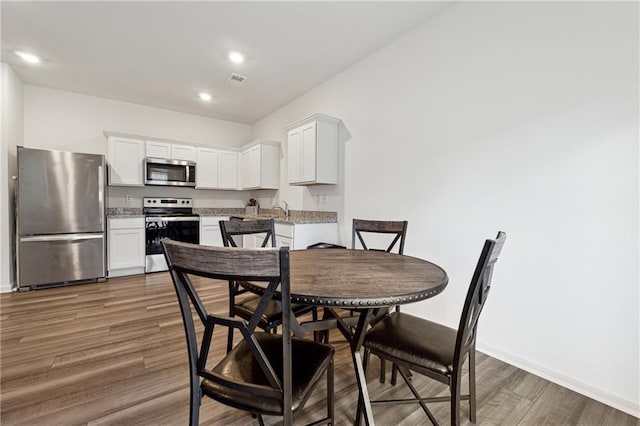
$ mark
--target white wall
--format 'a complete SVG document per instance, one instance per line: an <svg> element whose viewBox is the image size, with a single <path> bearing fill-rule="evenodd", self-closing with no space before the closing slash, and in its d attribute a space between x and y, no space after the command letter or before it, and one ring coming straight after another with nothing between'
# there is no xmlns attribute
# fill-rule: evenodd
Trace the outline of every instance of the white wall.
<svg viewBox="0 0 640 426"><path fill-rule="evenodd" d="M23 138L23 83L8 64L1 63L2 70L0 87L1 105L1 130L0 153L0 292L10 291L15 281L14 249L15 245L14 238L15 226L13 205L14 201L14 182L12 178L17 172L16 147L22 144Z"/></svg>
<svg viewBox="0 0 640 426"><path fill-rule="evenodd" d="M247 125L103 98L27 84L24 88L24 143L26 147L102 154L107 155L107 146L103 131L110 131L145 136L164 138L197 144L238 147L250 141L251 128ZM136 188L110 187L108 193L108 207L142 207L142 196L181 196L194 198L195 207L243 207L250 195L246 192L198 190L167 188ZM125 195L131 195L132 201L127 204Z"/></svg>
<svg viewBox="0 0 640 426"><path fill-rule="evenodd" d="M24 88L25 118L25 145L33 148L56 149L103 154L107 153L103 131L110 131L172 139L198 144L236 146L249 142L251 129L247 125L114 100L27 84Z"/></svg>
<svg viewBox="0 0 640 426"><path fill-rule="evenodd" d="M456 327L465 293L484 238L503 230L509 235L479 330L479 346L486 352L635 415L640 415L639 367L638 176L638 3L491 3L469 2L456 4L428 22L253 125L253 136L285 140L284 125L317 112L342 118L344 126L340 184L335 187L281 188L281 194L295 209L316 206L321 193L328 193L327 209L339 208L343 239L348 242L351 217L409 220L406 253L434 260L448 271L451 281L446 291L432 300L408 307L411 311ZM286 161L283 161L283 186L286 181Z"/></svg>

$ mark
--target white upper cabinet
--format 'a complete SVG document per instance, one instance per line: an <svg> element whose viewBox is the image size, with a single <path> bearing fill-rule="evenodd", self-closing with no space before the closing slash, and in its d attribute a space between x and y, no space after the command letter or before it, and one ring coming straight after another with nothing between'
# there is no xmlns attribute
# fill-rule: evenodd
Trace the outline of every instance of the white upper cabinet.
<svg viewBox="0 0 640 426"><path fill-rule="evenodd" d="M163 158L168 159L189 161L196 162L196 149L194 146L178 144L161 141L154 141L148 140L146 143L146 156L154 158Z"/></svg>
<svg viewBox="0 0 640 426"><path fill-rule="evenodd" d="M321 114L316 114L296 122L286 127L288 131L288 149L287 153L288 163L288 180L291 185L332 184L337 184L338 166L338 129L339 119Z"/></svg>
<svg viewBox="0 0 640 426"><path fill-rule="evenodd" d="M108 162L109 166L108 183L113 186L143 186L143 164L145 156L145 141L112 135L108 135Z"/></svg>
<svg viewBox="0 0 640 426"><path fill-rule="evenodd" d="M187 161L196 162L196 149L194 146L171 144L171 158L175 160L182 160Z"/></svg>
<svg viewBox="0 0 640 426"><path fill-rule="evenodd" d="M241 171L241 185L242 189L277 189L279 185L280 143L271 141L257 141L242 148L240 163Z"/></svg>
<svg viewBox="0 0 640 426"><path fill-rule="evenodd" d="M189 145L168 140L154 139L145 136L129 135L105 131L104 133L108 140L108 157L109 169L108 184L114 186L144 186L144 161L147 157L196 162L196 188L205 189L216 189L237 190L241 189L239 182L239 153L237 148L222 149L218 148ZM245 146L249 149L253 149L252 159L259 167L251 166L246 169L252 173L252 188L260 188L263 182L267 188L278 188L279 178L279 142L264 141L268 148L262 149L263 143L253 143ZM264 164L270 164L261 171L260 166Z"/></svg>
<svg viewBox="0 0 640 426"><path fill-rule="evenodd" d="M166 142L154 141L146 141L146 157L158 158L171 159L171 143Z"/></svg>
<svg viewBox="0 0 640 426"><path fill-rule="evenodd" d="M218 168L219 157L217 149L207 148L197 148L196 183L196 188L202 189L205 188L218 188Z"/></svg>
<svg viewBox="0 0 640 426"><path fill-rule="evenodd" d="M238 189L238 153L233 151L220 150L212 148L208 148L198 147L197 152L196 183L196 188L205 189L205 188L214 189Z"/></svg>
<svg viewBox="0 0 640 426"><path fill-rule="evenodd" d="M238 154L237 152L221 150L218 154L219 155L218 162L218 188L223 189L238 189Z"/></svg>

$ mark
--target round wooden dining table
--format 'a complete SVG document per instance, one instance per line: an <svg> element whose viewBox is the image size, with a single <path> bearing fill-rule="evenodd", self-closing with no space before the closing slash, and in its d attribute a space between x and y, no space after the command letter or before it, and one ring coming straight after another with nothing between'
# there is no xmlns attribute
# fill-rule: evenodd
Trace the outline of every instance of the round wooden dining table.
<svg viewBox="0 0 640 426"><path fill-rule="evenodd" d="M429 261L409 256L371 250L320 249L290 251L290 276L291 302L301 304L326 307L324 320L299 324L295 316L291 315L291 328L298 337L310 332L336 327L343 334L350 346L365 420L366 425L374 424L360 351L364 337L370 323L386 313L389 307L425 300L442 292L448 283L448 276L442 268ZM335 308L344 308L353 309L359 312L358 316L345 318L336 313ZM244 283L249 290L259 293L263 290L261 286L251 283Z"/></svg>

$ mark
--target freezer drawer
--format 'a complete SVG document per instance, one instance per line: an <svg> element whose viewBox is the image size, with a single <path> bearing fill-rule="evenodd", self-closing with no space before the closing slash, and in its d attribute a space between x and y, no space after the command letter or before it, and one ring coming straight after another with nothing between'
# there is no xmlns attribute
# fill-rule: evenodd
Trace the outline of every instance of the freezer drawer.
<svg viewBox="0 0 640 426"><path fill-rule="evenodd" d="M78 281L86 281L105 277L105 251L104 234L76 234L21 237L18 246L18 288L37 285Z"/></svg>

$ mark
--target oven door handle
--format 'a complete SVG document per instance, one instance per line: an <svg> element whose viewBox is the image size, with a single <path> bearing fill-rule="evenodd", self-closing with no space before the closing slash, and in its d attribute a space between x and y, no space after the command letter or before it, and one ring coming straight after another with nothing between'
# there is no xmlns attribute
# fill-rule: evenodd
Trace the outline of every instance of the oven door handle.
<svg viewBox="0 0 640 426"><path fill-rule="evenodd" d="M197 217L146 217L144 221L148 223L151 222L199 222L201 218Z"/></svg>

